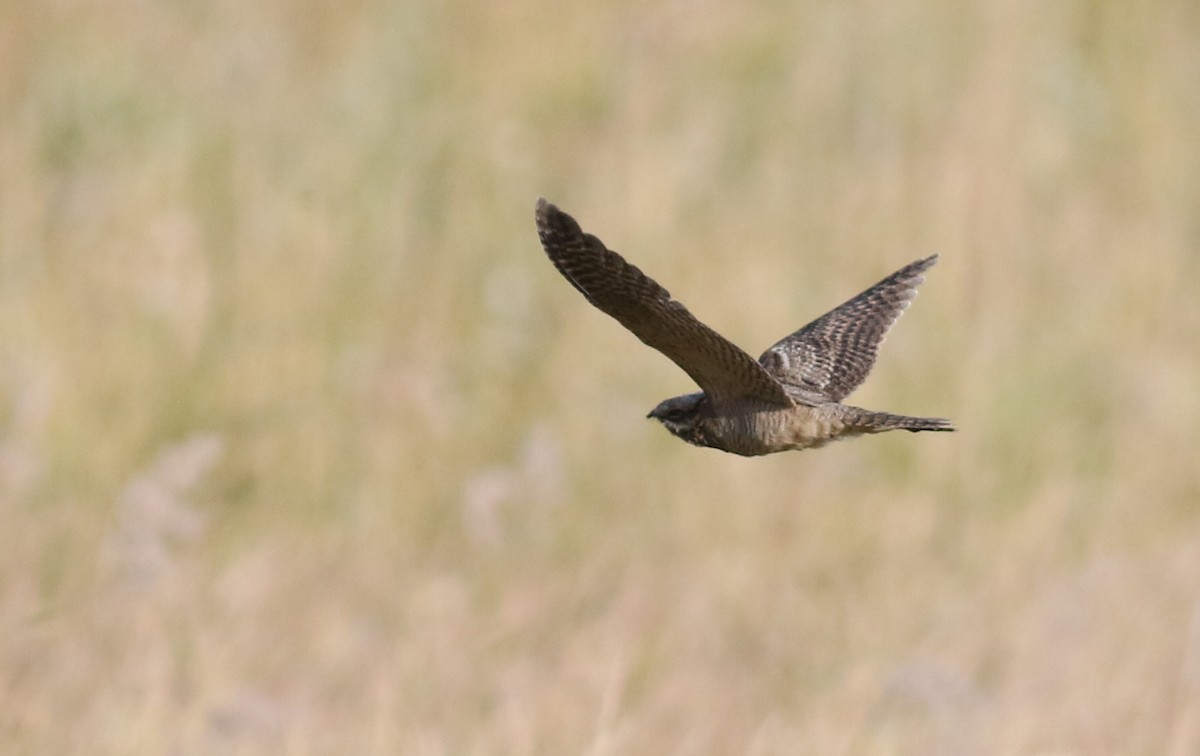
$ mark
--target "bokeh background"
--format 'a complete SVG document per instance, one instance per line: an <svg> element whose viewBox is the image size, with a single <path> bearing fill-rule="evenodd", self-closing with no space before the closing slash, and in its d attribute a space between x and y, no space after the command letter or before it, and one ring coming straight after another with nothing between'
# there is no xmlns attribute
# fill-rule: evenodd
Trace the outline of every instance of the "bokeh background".
<svg viewBox="0 0 1200 756"><path fill-rule="evenodd" d="M1200 15L1190 0L605 2L119 0L99 2L0 2L0 740L21 753L757 754L1056 753L1192 754L1200 751ZM642 417L660 398L693 390L685 374L587 305L542 257L532 220L535 197L549 197L661 281L706 321L754 353L915 257L943 253L855 404L956 419L958 434L889 435L751 460L686 446Z"/></svg>

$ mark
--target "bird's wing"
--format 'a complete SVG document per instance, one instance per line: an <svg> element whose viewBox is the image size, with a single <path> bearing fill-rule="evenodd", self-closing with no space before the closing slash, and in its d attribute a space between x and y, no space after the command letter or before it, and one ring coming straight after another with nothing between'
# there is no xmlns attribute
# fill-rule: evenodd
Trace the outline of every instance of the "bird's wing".
<svg viewBox="0 0 1200 756"><path fill-rule="evenodd" d="M909 264L860 294L778 342L760 357L760 361L773 376L784 384L823 396L832 401L841 401L864 381L875 362L878 348L888 331L916 295L918 285L924 280L923 273L936 263L938 256L934 255Z"/></svg>
<svg viewBox="0 0 1200 756"><path fill-rule="evenodd" d="M677 364L708 394L718 399L748 396L783 406L790 406L792 402L783 386L747 353L699 321L665 289L603 244L598 238L584 232L571 216L539 197L536 210L537 229L543 247L556 268L594 306L613 317L645 343L661 352Z"/></svg>

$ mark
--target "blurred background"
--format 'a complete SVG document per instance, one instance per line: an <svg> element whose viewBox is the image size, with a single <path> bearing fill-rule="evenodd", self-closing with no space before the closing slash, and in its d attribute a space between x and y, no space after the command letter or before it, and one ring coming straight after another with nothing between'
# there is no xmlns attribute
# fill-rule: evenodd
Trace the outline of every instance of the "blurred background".
<svg viewBox="0 0 1200 756"><path fill-rule="evenodd" d="M79 3L0 3L0 738L17 753L541 754L1196 753L1200 748L1200 18L1194 2L865 0L488 3L476 0ZM943 254L854 404L956 420L958 434L893 434L752 460L686 446L643 417L661 398L694 390L684 373L589 306L550 266L537 243L532 210L539 194L559 204L752 354L918 256Z"/></svg>

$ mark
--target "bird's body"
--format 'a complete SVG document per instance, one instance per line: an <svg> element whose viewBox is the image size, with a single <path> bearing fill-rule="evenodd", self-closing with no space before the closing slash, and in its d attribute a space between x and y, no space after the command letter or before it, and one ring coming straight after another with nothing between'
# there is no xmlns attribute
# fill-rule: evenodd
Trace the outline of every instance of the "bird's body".
<svg viewBox="0 0 1200 756"><path fill-rule="evenodd" d="M948 421L937 418L911 417L871 411L835 402L797 402L790 406L778 406L752 400L716 403L706 401L701 392L667 400L649 414L675 435L695 445L711 447L743 456L757 456L781 451L820 448L830 441L891 430L954 430ZM696 402L694 410L673 417L664 405L681 402L690 404Z"/></svg>
<svg viewBox="0 0 1200 756"><path fill-rule="evenodd" d="M891 430L953 431L951 421L869 411L840 402L868 375L884 335L913 297L925 271L936 262L936 255L913 263L770 347L757 361L696 319L682 304L672 299L667 291L593 236L583 232L573 218L540 198L536 212L539 236L548 256L558 269L593 305L612 316L642 340L674 361L697 382L703 391L663 400L650 414L673 434L690 443L745 456L756 456L785 450L817 448L832 440Z"/></svg>
<svg viewBox="0 0 1200 756"><path fill-rule="evenodd" d="M780 451L818 447L843 434L846 425L839 416L840 405L828 403L816 406L798 405L783 407L750 401L719 405L703 403L686 423L678 423L666 416L654 415L675 435L698 446L707 446L743 456L756 456Z"/></svg>

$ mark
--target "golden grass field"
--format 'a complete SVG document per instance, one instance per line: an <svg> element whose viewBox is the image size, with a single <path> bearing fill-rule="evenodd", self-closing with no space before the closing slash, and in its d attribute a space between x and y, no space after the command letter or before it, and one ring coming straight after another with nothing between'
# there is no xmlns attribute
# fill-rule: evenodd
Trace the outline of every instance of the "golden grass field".
<svg viewBox="0 0 1200 756"><path fill-rule="evenodd" d="M1200 747L1200 15L1189 0L599 3L459 2L76 2L0 4L0 751L42 754L1197 754ZM854 404L955 419L958 434L889 434L809 451L747 460L683 444L643 417L661 398L694 390L684 373L587 305L543 258L532 221L536 196L553 199L752 354L912 259L943 254Z"/></svg>

